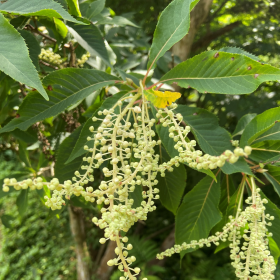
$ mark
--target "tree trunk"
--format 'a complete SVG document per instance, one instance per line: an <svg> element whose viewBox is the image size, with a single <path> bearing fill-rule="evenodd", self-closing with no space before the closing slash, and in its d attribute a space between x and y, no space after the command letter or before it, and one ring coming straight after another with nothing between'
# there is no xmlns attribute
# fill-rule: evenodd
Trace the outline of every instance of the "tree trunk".
<svg viewBox="0 0 280 280"><path fill-rule="evenodd" d="M186 60L190 54L191 49L195 36L196 33L201 24L204 22L208 15L212 4L213 0L200 0L196 6L191 13L190 27L189 32L184 38L173 46L172 50L173 54L179 56L182 61Z"/></svg>
<svg viewBox="0 0 280 280"><path fill-rule="evenodd" d="M70 218L70 225L72 234L74 238L77 263L77 280L90 280L89 260L89 255L85 239L84 227L84 223L82 213L81 211L74 210L71 206L67 209L69 210Z"/></svg>
<svg viewBox="0 0 280 280"><path fill-rule="evenodd" d="M107 263L110 260L116 257L115 250L116 246L116 242L112 241L109 241L109 244L108 244L104 255L99 265L99 267L97 271L97 275L99 280L109 280L110 278L110 276L114 268L113 266L108 266Z"/></svg>

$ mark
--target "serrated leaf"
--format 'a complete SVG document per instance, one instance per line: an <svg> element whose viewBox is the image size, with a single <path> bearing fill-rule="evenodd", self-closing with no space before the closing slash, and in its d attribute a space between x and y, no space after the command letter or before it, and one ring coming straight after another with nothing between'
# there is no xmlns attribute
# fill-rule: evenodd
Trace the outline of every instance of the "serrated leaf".
<svg viewBox="0 0 280 280"><path fill-rule="evenodd" d="M267 165L265 168L268 169L268 172L265 172L264 175L270 182L273 186L275 191L278 195L280 198L280 167L278 166Z"/></svg>
<svg viewBox="0 0 280 280"><path fill-rule="evenodd" d="M70 179L71 180L74 175L75 171L79 170L83 162L82 157L78 157L70 163L66 165L66 162L69 156L69 150L70 152L73 148L75 144L78 139L82 129L82 126L81 126L73 132L70 136L64 139L62 143L61 143L57 152L55 168L55 177L61 182L63 182Z"/></svg>
<svg viewBox="0 0 280 280"><path fill-rule="evenodd" d="M280 121L280 107L276 107L276 108L269 109L255 117L245 128L240 140L240 147L244 148L246 145L250 145L257 137L261 135L273 127L276 123Z"/></svg>
<svg viewBox="0 0 280 280"><path fill-rule="evenodd" d="M88 119L84 125L80 134L78 141L76 142L74 147L66 163L67 164L69 163L77 157L87 152L84 149L84 145L88 142L86 138L92 134L89 130L90 126L93 126L95 131L101 124L102 123L102 119L106 117L103 115L99 116L98 113L99 109L101 111L105 109L109 110L110 109L118 102L118 100L125 96L126 93L127 95L127 92L120 92L111 97L106 99L103 103L100 108L97 109L94 113L91 118ZM100 119L95 122L92 121L92 117L98 117ZM91 144L92 146L92 141Z"/></svg>
<svg viewBox="0 0 280 280"><path fill-rule="evenodd" d="M166 172L165 177L161 177L160 174L157 177L159 182L156 187L160 190L160 200L163 206L176 215L177 210L182 198L186 184L187 174L184 166L180 165L179 167L174 167L174 170L171 172ZM161 146L160 157L160 163L166 162L170 160L170 158L167 153L165 149Z"/></svg>
<svg viewBox="0 0 280 280"><path fill-rule="evenodd" d="M37 93L29 93L27 97L24 100L18 111L20 117L14 119L3 128L0 131L0 133L11 131L17 128L25 130L34 123L56 115L64 111L70 106L83 99L98 89L108 85L114 84L117 78L101 71L96 70L84 69L67 68L59 70L53 72L46 77L43 82L47 86L51 86L53 91L49 91L50 101L46 101Z"/></svg>
<svg viewBox="0 0 280 280"><path fill-rule="evenodd" d="M74 15L75 16L80 17L82 16L80 10L79 5L79 1L77 0L66 0L68 5L68 7L70 14Z"/></svg>
<svg viewBox="0 0 280 280"><path fill-rule="evenodd" d="M17 81L37 89L42 96L46 99L48 99L48 96L40 81L39 76L29 56L29 52L23 39L20 35L2 14L0 12L0 23L1 27L0 38L0 70L2 71Z"/></svg>
<svg viewBox="0 0 280 280"><path fill-rule="evenodd" d="M181 97L181 93L176 92L172 92L168 91L163 92L151 89L149 90L144 90L144 95L146 99L152 103L155 107L160 108L164 108L170 105L174 102Z"/></svg>
<svg viewBox="0 0 280 280"><path fill-rule="evenodd" d="M96 15L100 14L105 7L105 0L98 0L91 3L86 1L86 2L81 3L80 8L82 15L86 18L90 20L92 20Z"/></svg>
<svg viewBox="0 0 280 280"><path fill-rule="evenodd" d="M269 201L267 202L269 203L265 204L266 209L265 210L265 214L269 214L272 216L274 216L274 220L272 222L272 226L268 227L268 231L272 233L273 234L273 238L279 248L280 246L280 211L278 207L273 203L261 192L260 192L262 199L265 198Z"/></svg>
<svg viewBox="0 0 280 280"><path fill-rule="evenodd" d="M39 44L37 40L33 34L29 32L24 30L20 30L19 32L24 39L29 50L29 54L32 61L36 68L39 69L39 59L38 57L41 51L40 45Z"/></svg>
<svg viewBox="0 0 280 280"><path fill-rule="evenodd" d="M91 54L91 55L101 57L99 58L103 59L106 64L111 67L111 64L109 58L108 53L106 49L105 44L100 31L99 30L96 26L92 25L85 26L72 24L68 24L68 29L69 31L81 46Z"/></svg>
<svg viewBox="0 0 280 280"><path fill-rule="evenodd" d="M19 215L22 217L26 211L28 206L28 194L29 188L27 189L22 189L20 193L17 198L16 203L16 204L18 208Z"/></svg>
<svg viewBox="0 0 280 280"><path fill-rule="evenodd" d="M207 238L211 229L221 220L222 216L218 208L219 203L220 199L220 177L219 175L217 183L211 178L207 176L200 181L191 191L186 194L182 203L178 210L175 222L175 236L176 244L181 244L185 241L188 245L192 240L198 240L202 238ZM181 252L181 259L188 252L193 251L193 249L189 249Z"/></svg>
<svg viewBox="0 0 280 280"><path fill-rule="evenodd" d="M221 155L224 151L228 150L232 150L231 139L230 134L223 128L219 126L218 122L218 118L213 114L204 109L193 107L189 107L185 105L180 105L173 111L176 113L180 113L183 117L183 121L189 126L197 141L200 147L204 152L209 154L213 156L217 156ZM231 174L241 172L251 175L253 175L249 167L242 157L235 164L231 164L227 162L221 169L226 174Z"/></svg>
<svg viewBox="0 0 280 280"><path fill-rule="evenodd" d="M43 16L52 18L54 17L58 18L62 18L66 20L78 23L83 24L75 19L66 11L63 8L60 4L52 0L39 0L41 1L33 0L27 0L29 1L21 0L9 0L1 4L0 5L0 12L7 13L15 15L20 14L18 15L33 16Z"/></svg>
<svg viewBox="0 0 280 280"><path fill-rule="evenodd" d="M232 137L234 137L238 135L241 135L243 132L248 123L255 117L256 117L257 114L253 113L251 114L247 114L241 117L241 118L238 122L236 127L232 135Z"/></svg>
<svg viewBox="0 0 280 280"><path fill-rule="evenodd" d="M256 56L240 48L234 47L223 47L225 48L221 48L219 51L225 52L233 54L239 54L244 55L256 61L259 61L259 58Z"/></svg>
<svg viewBox="0 0 280 280"><path fill-rule="evenodd" d="M224 94L247 94L255 91L260 84L267 81L274 81L280 79L280 69L278 69L269 65L264 65L244 55L213 51L206 51L186 61L179 64L167 73L161 78L160 82L165 83L172 83L176 82L180 87L192 87L203 93L206 92Z"/></svg>
<svg viewBox="0 0 280 280"><path fill-rule="evenodd" d="M179 41L188 33L190 24L190 11L198 1L186 0L174 0L169 4L161 14L156 27L153 38L153 42L151 48L147 67L150 69L155 66L156 61L163 56L165 52L169 50L173 45ZM194 4L191 6L194 1Z"/></svg>

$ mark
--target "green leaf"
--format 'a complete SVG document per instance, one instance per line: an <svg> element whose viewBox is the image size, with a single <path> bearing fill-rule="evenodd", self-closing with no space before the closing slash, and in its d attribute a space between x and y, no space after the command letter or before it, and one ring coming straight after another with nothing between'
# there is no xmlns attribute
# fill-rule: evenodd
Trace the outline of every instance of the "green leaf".
<svg viewBox="0 0 280 280"><path fill-rule="evenodd" d="M217 183L210 177L207 176L201 180L191 191L186 194L182 203L178 210L175 223L175 236L176 244L181 244L184 242L189 243L193 240L198 240L202 238L207 238L211 229L220 221L222 217L218 207L220 199L220 177L219 175ZM189 249L181 252L181 258L188 252L193 251L193 249Z"/></svg>
<svg viewBox="0 0 280 280"><path fill-rule="evenodd" d="M267 81L280 80L280 69L268 65L264 65L244 55L213 51L206 51L186 61L179 64L167 73L161 78L160 82L165 83L171 83L175 82L182 87L192 87L203 93L207 92L225 94L247 94L255 91L260 84Z"/></svg>
<svg viewBox="0 0 280 280"><path fill-rule="evenodd" d="M166 172L165 177L157 176L159 182L156 187L160 189L160 200L163 206L176 215L176 213L182 198L186 184L187 175L185 167L182 164L178 167L174 167L174 170L171 172ZM160 154L160 159L161 163L166 162L170 160L170 158L165 149L161 147Z"/></svg>
<svg viewBox="0 0 280 280"><path fill-rule="evenodd" d="M70 14L74 15L75 16L80 17L82 16L79 8L79 1L77 0L66 0L68 5L68 7Z"/></svg>
<svg viewBox="0 0 280 280"><path fill-rule="evenodd" d="M241 184L238 189L232 194L229 200L226 210L226 212L224 213L222 221L215 227L215 232L220 231L221 231L223 227L227 222L228 224L229 218L227 217L231 216L236 217L237 212L238 208L239 201L241 196L243 195L244 187L243 188ZM243 202L242 200L241 204L241 208L242 208Z"/></svg>
<svg viewBox="0 0 280 280"><path fill-rule="evenodd" d="M276 124L269 129L264 133L258 137L258 138L253 141L253 143L256 143L268 140L280 140L280 122L277 122Z"/></svg>
<svg viewBox="0 0 280 280"><path fill-rule="evenodd" d="M124 17L120 16L115 16L112 18L108 17L104 17L99 20L98 20L97 24L102 25L108 24L111 25L126 26L130 25L129 26L137 27L138 28L139 26L135 24L131 21Z"/></svg>
<svg viewBox="0 0 280 280"><path fill-rule="evenodd" d="M66 165L66 162L69 156L69 150L70 152L73 148L73 147L78 139L82 129L82 126L81 126L73 132L70 136L64 139L62 143L61 143L57 152L55 168L55 177L61 182L63 182L70 179L71 180L74 175L75 171L79 170L83 162L82 157L78 157L70 163Z"/></svg>
<svg viewBox="0 0 280 280"><path fill-rule="evenodd" d="M0 131L0 133L11 131L17 128L25 130L34 123L56 115L64 111L70 106L83 99L98 89L108 85L114 84L117 78L101 71L96 70L84 69L67 68L59 70L53 72L46 77L43 82L45 86L51 86L53 91L49 91L50 101L46 101L37 93L29 93L27 97L24 100L18 112L20 117L14 119L3 128Z"/></svg>
<svg viewBox="0 0 280 280"><path fill-rule="evenodd" d="M85 26L72 24L68 24L68 29L69 31L81 46L86 50L93 56L97 56L103 59L106 64L111 67L111 65L106 47L100 31L99 30L96 26L92 25Z"/></svg>
<svg viewBox="0 0 280 280"><path fill-rule="evenodd" d="M227 209L230 204L231 197L233 196L236 190L236 189L234 186L233 180L231 176L227 175L225 175L222 182L221 187L221 197L219 207L220 211L224 214L225 214Z"/></svg>
<svg viewBox="0 0 280 280"><path fill-rule="evenodd" d="M12 220L13 222L14 218L14 217L10 215L1 215L1 220L3 225L7 228L11 228L11 224L10 224Z"/></svg>
<svg viewBox="0 0 280 280"><path fill-rule="evenodd" d="M0 11L4 13L8 13L13 15L17 15L17 14L21 15L30 16L43 16L53 18L53 17L58 18L62 18L66 20L82 24L84 23L78 21L72 17L69 13L64 10L60 4L52 0L39 0L41 1L33 0L27 0L29 1L21 0L8 0L8 1L0 5Z"/></svg>
<svg viewBox="0 0 280 280"><path fill-rule="evenodd" d="M32 168L30 161L29 155L27 149L27 144L25 142L21 141L19 141L19 157L22 162L27 166L25 167L29 167Z"/></svg>
<svg viewBox="0 0 280 280"><path fill-rule="evenodd" d="M27 31L23 30L19 30L19 32L24 39L29 50L29 54L32 61L36 68L39 69L39 59L38 57L41 51L40 45L39 44L37 40L33 34Z"/></svg>
<svg viewBox="0 0 280 280"><path fill-rule="evenodd" d="M11 21L10 19L10 24L11 24L15 27L13 28L19 29L23 29L28 22L29 21L29 17L21 16L17 16L19 17L13 18Z"/></svg>
<svg viewBox="0 0 280 280"><path fill-rule="evenodd" d="M0 70L2 71L17 81L37 89L42 96L46 99L48 99L48 96L42 85L37 72L29 56L28 50L25 43L23 39L20 35L2 14L0 12L0 24L1 28L0 37L0 59L1 63L0 66Z"/></svg>
<svg viewBox="0 0 280 280"><path fill-rule="evenodd" d="M173 45L179 41L188 33L190 25L190 11L198 1L186 0L174 0L169 4L161 14L153 37L153 41L150 52L148 64L148 68L150 69L155 66L156 61L166 53Z"/></svg>
<svg viewBox="0 0 280 280"><path fill-rule="evenodd" d="M89 130L90 126L93 126L95 131L101 124L102 123L102 119L106 117L103 115L99 116L98 113L99 109L101 111L105 109L109 110L110 109L117 103L119 99L123 98L127 92L120 92L105 100L101 106L101 107L97 109L94 113L91 118L88 119L84 125L81 132L78 140L73 148L71 153L66 163L67 164L69 163L77 157L87 152L84 149L84 145L88 142L86 138L92 134ZM95 122L92 121L92 117L98 117L100 119ZM92 141L91 144L89 145L92 145Z"/></svg>
<svg viewBox="0 0 280 280"><path fill-rule="evenodd" d="M265 214L269 214L273 216L274 216L275 219L272 222L272 226L268 227L268 231L272 233L273 234L273 238L279 248L280 246L280 211L278 207L273 203L261 192L260 193L262 198L266 198L268 201L267 205L266 203L265 205L266 209L265 210Z"/></svg>
<svg viewBox="0 0 280 280"><path fill-rule="evenodd" d="M81 12L83 16L84 17L90 20L92 20L96 15L100 14L105 7L105 0L98 0L91 3L89 2L85 2L81 3L80 8Z"/></svg>
<svg viewBox="0 0 280 280"><path fill-rule="evenodd" d="M270 165L266 166L266 168L267 170L268 168L268 172L265 172L264 175L270 182L273 186L275 191L279 196L280 198L280 168L279 166L275 166Z"/></svg>
<svg viewBox="0 0 280 280"><path fill-rule="evenodd" d="M244 55L254 60L259 62L259 58L256 56L240 48L234 47L226 47L222 48L218 51L225 52L233 54L239 54Z"/></svg>
<svg viewBox="0 0 280 280"><path fill-rule="evenodd" d="M175 142L174 144L174 140L169 137L169 134L168 127L163 127L162 124L156 124L156 130L161 140L164 147L171 158L172 158L179 155L178 151L174 148ZM215 181L216 179L216 178L212 171L208 169L208 170L201 169L199 170L192 168L193 169L199 172L205 173L206 174L213 178ZM186 164L188 167L188 164L187 163L183 163Z"/></svg>
<svg viewBox="0 0 280 280"><path fill-rule="evenodd" d="M28 205L28 194L29 188L27 189L22 189L20 193L17 198L16 202L18 209L18 211L21 217L23 216L27 209Z"/></svg>
<svg viewBox="0 0 280 280"><path fill-rule="evenodd" d="M243 132L248 123L250 123L251 120L255 117L256 117L257 114L253 113L251 114L247 114L241 117L241 118L238 122L236 127L232 135L232 137L234 137L238 135L241 135Z"/></svg>
<svg viewBox="0 0 280 280"><path fill-rule="evenodd" d="M191 127L191 130L195 137L200 147L204 152L209 154L213 156L218 156L222 154L225 150L232 150L231 138L229 133L223 128L219 126L218 122L218 118L213 114L204 109L193 107L189 107L185 105L179 105L177 109L174 112L182 114L184 122ZM222 171L226 174L231 174L241 172L252 175L252 173L249 167L242 157L234 164L227 163L222 167Z"/></svg>
<svg viewBox="0 0 280 280"><path fill-rule="evenodd" d="M268 237L269 241L269 246L271 253L271 254L274 258L275 264L277 265L279 257L280 257L280 250L278 246L277 245L277 244L272 237Z"/></svg>
<svg viewBox="0 0 280 280"><path fill-rule="evenodd" d="M280 141L278 140L269 140L267 141L259 142L255 144L251 145L251 146L253 149L251 154L249 157L255 161L258 162L267 162L272 158L278 155L280 156Z"/></svg>
<svg viewBox="0 0 280 280"><path fill-rule="evenodd" d="M62 38L65 38L67 36L68 30L66 26L60 19L54 18L53 18L56 29L56 31L60 34Z"/></svg>
<svg viewBox="0 0 280 280"><path fill-rule="evenodd" d="M271 128L276 124L276 122L280 121L280 107L276 107L276 108L269 109L255 117L245 128L240 140L240 145L243 149L246 145L250 145L257 137L261 135L267 131Z"/></svg>

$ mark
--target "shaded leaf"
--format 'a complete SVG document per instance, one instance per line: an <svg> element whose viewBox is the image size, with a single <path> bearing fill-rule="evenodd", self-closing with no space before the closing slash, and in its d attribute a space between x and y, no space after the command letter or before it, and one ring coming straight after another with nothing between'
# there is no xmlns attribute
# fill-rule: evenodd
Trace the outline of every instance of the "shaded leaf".
<svg viewBox="0 0 280 280"><path fill-rule="evenodd" d="M114 16L113 18L107 17L102 17L102 18L98 20L97 24L103 25L104 24L123 26L128 26L139 27L139 26L135 24L131 21L124 17L120 16Z"/></svg>
<svg viewBox="0 0 280 280"><path fill-rule="evenodd" d="M24 30L20 30L19 32L24 39L29 50L29 54L32 61L36 68L39 69L39 59L38 57L41 51L40 45L39 44L37 40L33 34L29 32Z"/></svg>
<svg viewBox="0 0 280 280"><path fill-rule="evenodd" d="M66 11L63 8L60 4L52 0L39 0L41 1L33 0L9 0L0 5L0 12L16 15L16 14L28 16L40 16L62 18L66 20L78 23L83 24L75 19Z"/></svg>
<svg viewBox="0 0 280 280"><path fill-rule="evenodd" d="M86 138L92 134L89 130L90 126L93 126L95 131L101 124L104 117L106 116L103 115L99 116L98 113L99 109L101 111L105 109L109 110L110 109L118 102L118 100L125 96L126 92L120 92L111 97L106 99L102 104L94 113L91 118L88 119L84 125L81 132L78 140L75 144L69 157L66 163L66 164L69 163L77 157L87 152L84 149L84 145L88 142ZM92 121L92 117L98 117L99 119L95 122ZM94 144L92 143L94 142L90 141L90 145Z"/></svg>
<svg viewBox="0 0 280 280"><path fill-rule="evenodd" d="M86 18L90 20L92 20L96 15L100 14L105 7L105 0L98 0L91 3L89 2L85 2L81 3L80 8L82 15Z"/></svg>
<svg viewBox="0 0 280 280"><path fill-rule="evenodd" d="M73 132L70 136L64 139L62 143L61 143L57 152L55 168L55 177L61 182L63 182L70 179L71 180L74 175L75 171L79 170L83 162L82 157L78 157L70 163L66 165L66 162L69 156L69 150L70 152L73 148L75 144L78 139L82 129L82 126L81 126Z"/></svg>
<svg viewBox="0 0 280 280"><path fill-rule="evenodd" d="M238 122L236 127L232 135L232 137L234 137L238 135L241 135L243 132L248 123L255 117L256 117L257 114L253 113L251 114L247 114L243 116L242 117Z"/></svg>
<svg viewBox="0 0 280 280"><path fill-rule="evenodd" d="M261 135L270 129L279 121L280 121L280 107L278 107L267 110L261 114L257 115L245 128L240 140L240 145L241 147L245 147L246 145L250 145L257 137Z"/></svg>
<svg viewBox="0 0 280 280"><path fill-rule="evenodd" d="M25 130L34 123L56 115L64 111L70 106L83 99L98 89L111 84L114 84L117 78L101 71L96 70L84 69L67 68L65 69L57 70L48 75L44 80L44 85L52 87L52 91L49 91L50 101L46 101L36 92L29 93L27 97L24 100L18 111L20 117L14 119L3 128L0 131L0 133L11 131L17 128Z"/></svg>
<svg viewBox="0 0 280 280"><path fill-rule="evenodd" d="M268 201L267 205L266 203L265 205L266 209L265 210L265 214L269 214L273 216L274 216L274 220L272 222L272 226L268 227L268 231L272 233L273 234L273 238L279 248L280 246L280 211L278 207L273 203L261 192L260 193L262 198L266 198Z"/></svg>
<svg viewBox="0 0 280 280"><path fill-rule="evenodd" d="M177 210L182 198L186 184L187 174L184 166L180 165L179 167L174 167L174 170L171 172L166 172L165 177L157 176L159 182L156 187L160 190L160 200L163 206L176 215ZM160 157L160 161L161 163L169 161L170 159L165 149L161 146Z"/></svg>
<svg viewBox="0 0 280 280"><path fill-rule="evenodd" d="M183 117L184 122L189 126L197 141L200 147L204 152L209 154L213 156L217 156L221 155L224 151L233 149L231 142L231 138L229 133L223 128L219 126L218 122L218 118L213 114L204 109L193 107L189 107L185 105L179 105L177 109L174 110L175 113L180 113ZM227 163L220 169L226 174L231 174L241 172L252 175L251 170L243 158L239 158L237 162L233 164Z"/></svg>
<svg viewBox="0 0 280 280"><path fill-rule="evenodd" d="M29 188L27 189L22 189L20 193L17 198L16 202L18 209L18 211L21 217L23 216L27 209L28 205L28 194Z"/></svg>
<svg viewBox="0 0 280 280"><path fill-rule="evenodd" d="M182 203L178 210L175 223L175 236L176 244L181 244L184 242L189 243L193 240L198 240L202 238L207 238L211 229L220 221L222 217L218 207L220 199L220 177L219 175L217 183L210 177L207 176L201 180L191 191L186 194ZM181 252L181 258L188 252L193 251L193 249L189 249Z"/></svg>
<svg viewBox="0 0 280 280"><path fill-rule="evenodd" d="M92 25L85 26L72 24L68 24L68 29L69 31L81 46L91 54L91 55L100 57L109 66L111 66L109 59L108 53L106 49L105 44L100 31L99 30L96 26Z"/></svg>
<svg viewBox="0 0 280 280"><path fill-rule="evenodd" d="M10 215L1 215L1 220L3 225L7 228L11 228L11 226L10 222L14 220L14 217Z"/></svg>
<svg viewBox="0 0 280 280"><path fill-rule="evenodd" d="M274 81L280 79L280 69L278 69L269 65L264 65L244 55L213 51L206 51L186 61L179 64L163 76L160 81L166 83L171 83L175 82L182 87L192 87L203 93L207 92L225 94L247 94L255 91L260 84L267 81Z"/></svg>
<svg viewBox="0 0 280 280"><path fill-rule="evenodd" d="M268 169L268 172L265 172L264 175L270 182L273 186L275 191L278 195L280 198L280 168L279 166L275 166L269 165L264 168Z"/></svg>
<svg viewBox="0 0 280 280"><path fill-rule="evenodd" d="M1 44L0 45L0 70L2 71L17 81L37 89L42 96L46 99L48 99L48 96L42 85L37 72L29 56L29 52L23 39L20 35L2 14L0 12L0 23L1 27L0 40Z"/></svg>
<svg viewBox="0 0 280 280"><path fill-rule="evenodd" d="M253 143L256 143L268 140L280 140L280 122L277 122L276 124L269 129L264 133L254 140Z"/></svg>
<svg viewBox="0 0 280 280"><path fill-rule="evenodd" d="M190 24L190 11L198 1L186 0L174 0L169 4L161 14L157 24L155 32L154 31L153 41L150 52L148 64L148 68L154 67L157 60L164 55L165 52L170 49L173 45L179 41L188 33ZM191 8L192 1L194 3Z"/></svg>
<svg viewBox="0 0 280 280"><path fill-rule="evenodd" d="M278 155L280 156L280 141L270 140L267 141L259 142L255 144L251 145L251 146L253 149L251 154L249 157L255 161L258 162L267 162L272 158Z"/></svg>

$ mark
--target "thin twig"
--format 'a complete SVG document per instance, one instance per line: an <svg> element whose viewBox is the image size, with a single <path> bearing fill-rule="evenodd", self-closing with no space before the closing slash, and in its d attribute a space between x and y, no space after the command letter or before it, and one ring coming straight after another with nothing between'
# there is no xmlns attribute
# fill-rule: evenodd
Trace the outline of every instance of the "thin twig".
<svg viewBox="0 0 280 280"><path fill-rule="evenodd" d="M39 62L44 65L52 68L56 70L60 69L59 68L48 63L42 60L39 61Z"/></svg>
<svg viewBox="0 0 280 280"><path fill-rule="evenodd" d="M57 42L57 40L41 32L37 29L32 26L33 25L27 24L29 25L26 25L25 29L27 29L34 33L35 33L55 43Z"/></svg>

